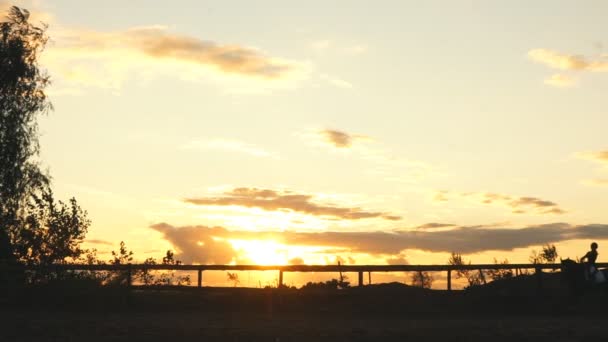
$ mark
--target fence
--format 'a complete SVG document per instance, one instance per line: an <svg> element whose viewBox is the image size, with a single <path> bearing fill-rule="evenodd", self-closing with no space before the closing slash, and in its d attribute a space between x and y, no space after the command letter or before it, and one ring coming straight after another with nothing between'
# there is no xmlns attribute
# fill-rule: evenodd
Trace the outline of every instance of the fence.
<svg viewBox="0 0 608 342"><path fill-rule="evenodd" d="M542 279L541 275L543 270L556 270L561 268L561 264L487 264L465 265L153 265L141 264L107 265L61 264L56 265L34 266L24 266L19 268L34 271L121 271L126 272L128 285L132 286L132 273L139 271L163 270L178 271L197 271L197 286L202 287L203 271L279 271L278 286L283 287L283 273L288 272L358 272L358 286L363 286L363 274L367 273L371 280L371 272L447 272L447 290L452 290L452 271L479 271L481 275L484 270L514 270L516 274L521 274L522 270L534 270L540 286ZM608 263L598 263L597 267L608 267Z"/></svg>

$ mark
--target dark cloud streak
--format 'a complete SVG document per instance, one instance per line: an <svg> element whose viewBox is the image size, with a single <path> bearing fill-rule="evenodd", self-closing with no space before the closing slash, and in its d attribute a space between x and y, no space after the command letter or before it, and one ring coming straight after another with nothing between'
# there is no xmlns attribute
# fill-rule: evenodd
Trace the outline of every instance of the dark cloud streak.
<svg viewBox="0 0 608 342"><path fill-rule="evenodd" d="M313 197L312 195L294 193L289 191L279 192L274 190L250 188L238 188L226 193L222 196L216 197L190 198L183 201L196 205L217 206L229 206L233 205L251 208L258 208L269 211L288 210L321 217L328 216L349 220L355 220L371 218L382 218L388 220L400 220L401 217L381 212L366 211L357 207L342 207L326 204L319 204L312 201Z"/></svg>
<svg viewBox="0 0 608 342"><path fill-rule="evenodd" d="M151 226L158 231L180 251L180 258L186 262L190 261L223 263L236 256L236 252L232 249L225 239L272 240L288 245L307 246L325 246L329 248L342 248L351 252L390 255L399 255L403 250L418 249L433 252L455 252L467 254L492 250L509 251L513 249L577 239L608 239L608 225L598 224L575 226L564 223L557 223L517 228L460 227L445 231L426 231L422 230L389 232L294 232L290 231L272 232L231 231L221 227L191 226L177 228L164 223ZM204 245L197 245L198 241L205 241ZM224 239L219 242L213 239Z"/></svg>

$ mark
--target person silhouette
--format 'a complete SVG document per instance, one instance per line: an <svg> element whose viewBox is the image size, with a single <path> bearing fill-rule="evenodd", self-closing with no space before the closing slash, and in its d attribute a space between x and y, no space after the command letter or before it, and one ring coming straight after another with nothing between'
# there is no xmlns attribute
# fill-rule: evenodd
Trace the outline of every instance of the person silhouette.
<svg viewBox="0 0 608 342"><path fill-rule="evenodd" d="M591 250L584 255L580 260L582 262L586 261L585 264L586 265L585 270L585 274L587 279L593 280L597 271L596 265L596 261L598 254L597 249L599 245L595 242L591 243Z"/></svg>

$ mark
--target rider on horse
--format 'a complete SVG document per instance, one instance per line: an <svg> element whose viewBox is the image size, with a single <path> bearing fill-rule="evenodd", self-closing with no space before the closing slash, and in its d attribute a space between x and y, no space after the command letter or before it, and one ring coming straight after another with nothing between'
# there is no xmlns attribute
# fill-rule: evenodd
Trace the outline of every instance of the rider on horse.
<svg viewBox="0 0 608 342"><path fill-rule="evenodd" d="M586 260L586 272L585 272L587 279L594 279L595 275L597 272L597 268L595 264L598 254L597 250L598 246L599 245L595 242L594 241L591 245L591 251L587 252L580 260L582 262Z"/></svg>

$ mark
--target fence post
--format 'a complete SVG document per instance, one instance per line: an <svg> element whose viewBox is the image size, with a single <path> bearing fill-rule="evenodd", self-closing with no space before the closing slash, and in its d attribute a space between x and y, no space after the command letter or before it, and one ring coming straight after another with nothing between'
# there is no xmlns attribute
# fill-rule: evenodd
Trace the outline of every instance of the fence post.
<svg viewBox="0 0 608 342"><path fill-rule="evenodd" d="M363 286L363 273L364 272L360 271L358 273L358 286L361 287Z"/></svg>
<svg viewBox="0 0 608 342"><path fill-rule="evenodd" d="M130 264L128 264L127 271L127 286L130 288L132 285L132 265Z"/></svg>
<svg viewBox="0 0 608 342"><path fill-rule="evenodd" d="M371 271L368 271L368 284L370 285L372 284L371 275Z"/></svg>
<svg viewBox="0 0 608 342"><path fill-rule="evenodd" d="M535 268L535 272L537 280L537 288L538 292L541 292L542 290L542 270L540 266L536 266Z"/></svg>
<svg viewBox="0 0 608 342"><path fill-rule="evenodd" d="M448 269L447 272L447 290L450 291L452 290L451 285L451 269Z"/></svg>
<svg viewBox="0 0 608 342"><path fill-rule="evenodd" d="M487 284L484 273L483 273L482 269L479 269L479 273L480 277L482 280L484 285Z"/></svg>
<svg viewBox="0 0 608 342"><path fill-rule="evenodd" d="M278 288L282 288L283 286L283 270L279 270L279 279Z"/></svg>
<svg viewBox="0 0 608 342"><path fill-rule="evenodd" d="M199 288L203 287L202 286L202 269L199 269L198 272L198 281L197 283Z"/></svg>

